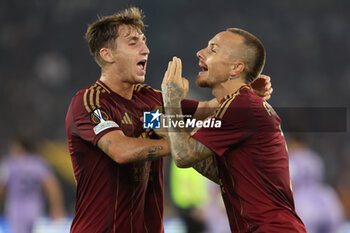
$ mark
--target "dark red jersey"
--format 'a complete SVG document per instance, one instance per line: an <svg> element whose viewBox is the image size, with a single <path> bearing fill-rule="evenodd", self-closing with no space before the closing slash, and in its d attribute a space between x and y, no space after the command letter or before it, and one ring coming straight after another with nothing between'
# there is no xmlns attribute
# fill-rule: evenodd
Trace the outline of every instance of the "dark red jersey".
<svg viewBox="0 0 350 233"><path fill-rule="evenodd" d="M304 225L295 212L293 196L290 184L288 154L284 137L280 127L281 120L269 104L250 90L248 86L244 86L235 93L227 96L222 100L219 107L216 111L214 118L221 121L221 127L215 128L201 128L192 136L216 153L215 159L219 172L220 182L223 199L225 204L232 232L256 232L277 233L306 232Z"/></svg>
<svg viewBox="0 0 350 233"><path fill-rule="evenodd" d="M122 130L126 136L147 138L140 119L144 111L162 110L162 98L161 93L144 84L135 85L132 99L128 100L115 93L99 80L94 84L78 92L73 98L66 117L66 125L69 149L73 166L77 187L75 213L71 228L71 233L131 233L159 233L164 232L163 225L163 158L155 161L138 162L127 164L119 164L114 161L97 147L98 140L107 133L113 130ZM193 101L183 101L182 103L188 111L193 110L187 114L193 114L199 102Z"/></svg>

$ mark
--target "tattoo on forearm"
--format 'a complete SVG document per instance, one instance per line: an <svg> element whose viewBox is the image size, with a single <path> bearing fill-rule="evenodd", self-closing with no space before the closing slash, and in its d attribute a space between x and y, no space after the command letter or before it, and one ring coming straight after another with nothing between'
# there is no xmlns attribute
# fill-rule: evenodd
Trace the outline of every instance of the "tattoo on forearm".
<svg viewBox="0 0 350 233"><path fill-rule="evenodd" d="M193 168L199 172L199 173L208 178L216 183L219 183L219 179L218 170L214 162L213 156L210 156L210 157L194 165Z"/></svg>
<svg viewBox="0 0 350 233"><path fill-rule="evenodd" d="M134 154L135 157L141 160L154 160L159 158L159 151L163 150L163 146L151 146L144 149L139 152L135 153Z"/></svg>
<svg viewBox="0 0 350 233"><path fill-rule="evenodd" d="M188 132L183 128L172 128L170 133L168 132L170 145L174 160L179 167L189 167L204 159L213 154L211 150L197 140L191 138ZM166 113L173 115L179 114L177 115L182 115L181 109L171 109Z"/></svg>
<svg viewBox="0 0 350 233"><path fill-rule="evenodd" d="M169 133L169 141L171 149L171 150L174 154L173 159L175 160L176 164L181 166L184 164L186 164L188 158L189 152L188 143L184 142L184 141L180 135L183 134L177 129L173 129L176 131L173 133Z"/></svg>
<svg viewBox="0 0 350 233"><path fill-rule="evenodd" d="M174 158L179 166L188 166L194 164L203 159L214 153L204 145L196 140L191 140L191 139L188 134L189 133L181 133L177 132L179 133L174 133L171 137L170 135L171 149L177 154ZM186 134L188 138L188 140L186 140L186 139Z"/></svg>
<svg viewBox="0 0 350 233"><path fill-rule="evenodd" d="M187 167L193 165L199 161L204 159L213 154L213 152L205 146L199 142L191 138L188 132L183 128L176 127L178 128L173 128L168 133L170 145L174 160L178 166L183 167ZM180 86L173 82L167 82L162 89L162 93L165 106L165 111L167 115L182 116L182 111L180 105L183 93L183 91ZM184 119L181 117L175 117L179 121Z"/></svg>
<svg viewBox="0 0 350 233"><path fill-rule="evenodd" d="M165 105L166 106L173 106L174 104L178 104L181 102L183 95L183 91L180 86L179 87L176 83L170 82L168 82L162 89L163 97Z"/></svg>

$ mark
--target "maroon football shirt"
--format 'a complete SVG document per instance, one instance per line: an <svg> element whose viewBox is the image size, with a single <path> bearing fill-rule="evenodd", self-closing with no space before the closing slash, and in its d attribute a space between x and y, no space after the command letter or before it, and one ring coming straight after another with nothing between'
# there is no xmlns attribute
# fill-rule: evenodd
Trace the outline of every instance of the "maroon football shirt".
<svg viewBox="0 0 350 233"><path fill-rule="evenodd" d="M274 232L278 233L301 232L306 232L304 225L295 212L293 196L290 184L288 154L284 137L280 127L280 119L271 106L247 87L243 86L239 91L224 97L214 115L215 120L221 120L222 124L220 128L201 128L192 136L216 153L215 159L218 167L222 193L232 232Z"/></svg>
<svg viewBox="0 0 350 233"><path fill-rule="evenodd" d="M144 111L153 111L157 109L162 110L162 98L161 93L144 84L135 85L132 99L128 100L115 93L99 80L94 84L78 92L73 98L66 117L66 125L69 149L73 166L77 187L75 213L71 228L71 233L110 233L114 232L153 233L163 233L163 158L155 161L138 162L127 164L118 164L100 150L97 146L98 140L107 133L113 130L122 130L126 136L147 138L140 119ZM193 114L199 102L186 100L181 105L186 109L188 114Z"/></svg>

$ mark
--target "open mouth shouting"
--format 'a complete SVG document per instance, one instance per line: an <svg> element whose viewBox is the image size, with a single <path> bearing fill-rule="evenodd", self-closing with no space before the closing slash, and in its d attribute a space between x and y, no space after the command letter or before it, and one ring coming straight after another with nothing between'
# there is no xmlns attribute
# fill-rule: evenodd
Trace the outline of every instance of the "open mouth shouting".
<svg viewBox="0 0 350 233"><path fill-rule="evenodd" d="M200 66L202 70L199 72L199 75L202 75L207 73L208 72L208 68L206 64L203 62L199 62L199 66Z"/></svg>
<svg viewBox="0 0 350 233"><path fill-rule="evenodd" d="M146 71L147 59L142 59L138 61L137 66L137 71L138 75L145 75Z"/></svg>

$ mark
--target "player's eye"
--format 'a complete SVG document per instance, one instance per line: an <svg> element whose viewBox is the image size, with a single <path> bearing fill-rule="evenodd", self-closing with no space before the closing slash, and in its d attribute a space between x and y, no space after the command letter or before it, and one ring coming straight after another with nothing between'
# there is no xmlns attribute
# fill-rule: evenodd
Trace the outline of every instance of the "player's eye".
<svg viewBox="0 0 350 233"><path fill-rule="evenodd" d="M216 53L217 52L216 49L215 50L213 46L212 45L209 49L211 53Z"/></svg>
<svg viewBox="0 0 350 233"><path fill-rule="evenodd" d="M214 45L210 45L209 49L212 53L216 53L216 49L215 49Z"/></svg>

